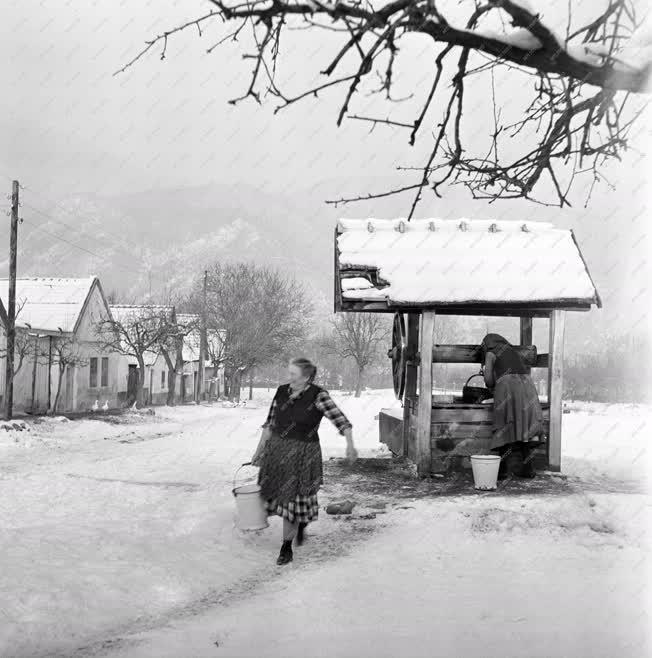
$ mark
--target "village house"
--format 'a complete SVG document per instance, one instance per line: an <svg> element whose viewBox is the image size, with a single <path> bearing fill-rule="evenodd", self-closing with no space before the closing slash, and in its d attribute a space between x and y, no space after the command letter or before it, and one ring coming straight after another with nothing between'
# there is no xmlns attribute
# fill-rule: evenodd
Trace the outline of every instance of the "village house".
<svg viewBox="0 0 652 658"><path fill-rule="evenodd" d="M194 327L185 335L183 343L183 383L185 394L185 399L192 399L197 385L197 378L199 371L203 372L203 390L207 399L218 399L224 390L224 370L220 363L216 366L214 362L222 353L221 349L222 341L219 332L207 331L207 344L208 352L205 356L203 368L200 367L200 345L201 339L200 316L196 314L177 314L177 321L180 327Z"/></svg>
<svg viewBox="0 0 652 658"><path fill-rule="evenodd" d="M118 366L120 357L105 350L96 330L98 324L110 317L110 311L98 277L92 276L84 278L18 278L16 284L16 336L14 394L14 408L15 412L44 413L53 409L61 380L61 390L58 401L58 411L77 411L90 410L95 405L102 407L114 407L118 405ZM5 390L5 374L6 326L3 317L0 334L0 397L4 402ZM8 279L0 279L0 301L6 310L8 295ZM60 366L64 377L59 377Z"/></svg>
<svg viewBox="0 0 652 658"><path fill-rule="evenodd" d="M143 352L145 371L144 377L143 400L145 404L166 404L170 377L168 365L158 345L154 344ZM123 405L133 404L137 395L137 380L139 365L136 356L122 339L121 344L121 357L118 363L118 397ZM139 318L145 318L152 314L160 313L171 323L175 322L175 310L173 306L144 305L111 305L110 310L114 323L124 326L129 332L129 327ZM172 355L173 362L176 355Z"/></svg>

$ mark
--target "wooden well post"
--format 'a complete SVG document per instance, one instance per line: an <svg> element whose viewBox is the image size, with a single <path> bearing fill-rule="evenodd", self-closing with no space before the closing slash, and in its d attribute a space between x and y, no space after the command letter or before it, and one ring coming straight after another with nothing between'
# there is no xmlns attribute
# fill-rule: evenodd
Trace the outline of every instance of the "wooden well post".
<svg viewBox="0 0 652 658"><path fill-rule="evenodd" d="M524 346L527 345L532 345L533 337L533 317L520 317L520 345ZM529 366L526 366L526 370L529 374L531 370Z"/></svg>
<svg viewBox="0 0 652 658"><path fill-rule="evenodd" d="M423 311L421 315L421 326L419 334L419 389L416 430L416 462L418 475L423 477L429 475L431 471L431 430L433 351L436 312L432 311Z"/></svg>
<svg viewBox="0 0 652 658"><path fill-rule="evenodd" d="M548 399L550 407L550 418L548 448L548 460L550 471L561 471L561 435L562 413L563 363L563 351L565 320L565 310L553 310L550 315L549 330L548 383Z"/></svg>
<svg viewBox="0 0 652 658"><path fill-rule="evenodd" d="M410 457L410 418L415 400L417 396L417 384L418 376L417 355L419 347L419 325L420 317L418 313L407 313L407 341L406 378L403 402L403 457Z"/></svg>

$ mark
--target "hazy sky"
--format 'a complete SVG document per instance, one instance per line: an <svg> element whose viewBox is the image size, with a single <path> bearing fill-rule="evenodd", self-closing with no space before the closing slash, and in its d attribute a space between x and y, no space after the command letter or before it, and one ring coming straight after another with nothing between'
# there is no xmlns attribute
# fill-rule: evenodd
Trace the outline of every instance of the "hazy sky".
<svg viewBox="0 0 652 658"><path fill-rule="evenodd" d="M226 102L246 90L251 63L240 57L248 49L226 43L207 56L206 49L227 32L216 24L200 38L194 29L170 39L165 61L160 60L158 47L122 76L111 75L135 54L147 38L211 9L207 2L181 0L58 2L51 0L5 0L0 9L0 56L5 63L0 73L4 92L0 97L0 172L9 192L9 178L19 178L24 185L56 196L79 192L133 192L150 188L242 181L291 193L297 187L308 187L332 178L390 176L397 164L419 165L426 144L411 150L405 132L378 128L372 135L361 122L348 122L338 130L334 120L345 89L324 93L322 101L299 103L273 116L274 98L261 108L249 99L235 108ZM432 195L423 206L419 216L451 215L512 216L515 211L530 219L545 219L576 228L580 241L600 241L605 258L612 258L614 277L623 282L618 294L638 301L647 290L647 160L634 151L606 172L617 191L599 185L587 210L582 209L583 190L578 190L573 211L541 208L522 203L489 205L469 202L467 195L457 191L441 202ZM301 93L336 52L328 38L296 31L287 34L281 72L289 93ZM424 94L432 72L434 50L427 38L415 36L406 49L400 67L405 92L416 82ZM485 134L490 110L486 84L470 88L469 109L465 118L468 134ZM500 81L499 90L506 113L520 98L523 82ZM352 109L359 113L387 114L387 107L362 96ZM642 123L633 145L645 152L649 130ZM355 205L343 210L345 216L357 216ZM594 5L585 0L579 10ZM406 180L396 173L398 185Z"/></svg>

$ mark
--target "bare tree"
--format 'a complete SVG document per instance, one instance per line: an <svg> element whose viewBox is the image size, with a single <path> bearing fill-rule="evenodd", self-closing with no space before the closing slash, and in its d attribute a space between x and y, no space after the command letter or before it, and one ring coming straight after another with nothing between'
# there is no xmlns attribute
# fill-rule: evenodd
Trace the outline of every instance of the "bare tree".
<svg viewBox="0 0 652 658"><path fill-rule="evenodd" d="M117 73L126 69L159 44L164 60L169 39L181 31L217 25L230 24L234 27L208 49L209 53L226 41L246 43L245 32L252 34L252 51L242 55L253 63L252 77L242 95L228 102L236 104L249 97L260 104L266 95L278 100L275 112L343 85L347 90L336 121L339 126L345 118L406 130L410 146L423 134L432 140L424 163L398 168L414 175L416 179L392 190L330 201L334 204L412 192L411 219L426 187L438 194L445 183L464 184L475 197L493 200L521 198L552 205L569 205L569 192L576 175L585 174L594 182L604 179L599 167L612 158L618 159L627 147L630 130L645 105L637 95L650 91L649 78L652 65L652 31L642 24L637 0L605 0L597 4L561 3L548 9L547 18L530 7L527 0L491 0L449 4L440 0L392 0L372 4L358 0L207 0L210 10L147 41L145 47ZM292 30L305 30L329 34L325 46L334 46L320 71L326 81L296 94L280 88L281 47L292 39ZM475 131L471 140L463 120L469 103L468 89L480 86L493 99L484 141ZM528 84L521 109L507 117L505 96L500 97L501 83L508 78ZM375 94L388 104L387 116L362 116L350 111L355 96ZM398 65L430 69L430 84L405 88L401 84L408 76ZM426 36L434 47L430 59L409 60L409 43ZM555 32L549 19L567 11L565 35ZM305 57L298 47L295 57ZM310 57L321 67L320 57ZM398 85L403 96L396 98Z"/></svg>
<svg viewBox="0 0 652 658"><path fill-rule="evenodd" d="M294 346L305 336L313 307L301 285L294 280L269 269L248 264L241 263L232 265L216 265L208 270L207 287L207 328L211 335L220 337L217 346L220 362L225 368L225 374L229 387L228 396L239 400L242 376L258 366L267 363L282 354L289 354ZM195 295L194 309L201 309L201 294Z"/></svg>
<svg viewBox="0 0 652 658"><path fill-rule="evenodd" d="M206 343L208 360L209 360L213 368L213 378L216 379L218 377L220 368L225 364L226 359L225 340L224 331L215 329L207 329L207 338Z"/></svg>
<svg viewBox="0 0 652 658"><path fill-rule="evenodd" d="M29 355L34 353L33 335L31 333L32 327L27 323L22 322L22 326L16 326L14 345L14 357L13 378L15 378L21 369L26 359ZM22 299L17 301L15 317L17 323L27 300ZM7 353L6 342L0 348L0 359L6 358ZM2 315L2 323L0 327L5 335L7 319ZM7 314L3 306L0 315Z"/></svg>
<svg viewBox="0 0 652 658"><path fill-rule="evenodd" d="M58 366L58 377L57 390L52 408L52 413L57 413L59 406L63 383L64 376L68 368L87 365L88 360L79 353L79 345L72 335L67 335L63 333L52 340L52 364ZM46 358L50 355L43 352L41 356Z"/></svg>
<svg viewBox="0 0 652 658"><path fill-rule="evenodd" d="M170 320L174 310L166 306L153 305L137 306L111 306L111 317L98 321L96 328L96 333L104 351L110 351L133 358L137 361L138 367L137 393L136 402L139 406L143 404L143 393L145 378L145 358L148 353L153 353L160 347L161 343L168 339L175 324Z"/></svg>
<svg viewBox="0 0 652 658"><path fill-rule="evenodd" d="M182 385L180 378L183 374L183 345L188 336L199 329L199 319L173 313L168 318L169 325L166 330L161 332L157 346L165 360L170 374L166 404L174 407L176 398L177 380Z"/></svg>
<svg viewBox="0 0 652 658"><path fill-rule="evenodd" d="M388 317L370 313L339 313L332 322L333 330L333 336L332 349L343 359L349 358L354 360L357 370L355 397L360 397L365 373L369 366L377 360L380 351L379 346L381 342L386 340L390 334L391 328Z"/></svg>

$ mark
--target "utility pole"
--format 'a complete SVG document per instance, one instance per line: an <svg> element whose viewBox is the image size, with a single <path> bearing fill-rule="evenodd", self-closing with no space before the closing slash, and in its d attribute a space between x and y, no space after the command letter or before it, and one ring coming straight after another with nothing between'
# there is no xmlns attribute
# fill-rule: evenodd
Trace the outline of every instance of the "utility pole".
<svg viewBox="0 0 652 658"><path fill-rule="evenodd" d="M202 309L200 319L200 335L199 364L197 382L197 391L196 398L197 402L205 398L204 382L205 372L205 365L207 349L207 285L208 271L204 270Z"/></svg>
<svg viewBox="0 0 652 658"><path fill-rule="evenodd" d="M6 329L6 362L5 385L5 403L4 416L7 421L11 420L13 415L13 387L15 339L16 293L17 259L17 241L19 194L19 183L15 179L12 186L10 243L8 301Z"/></svg>

